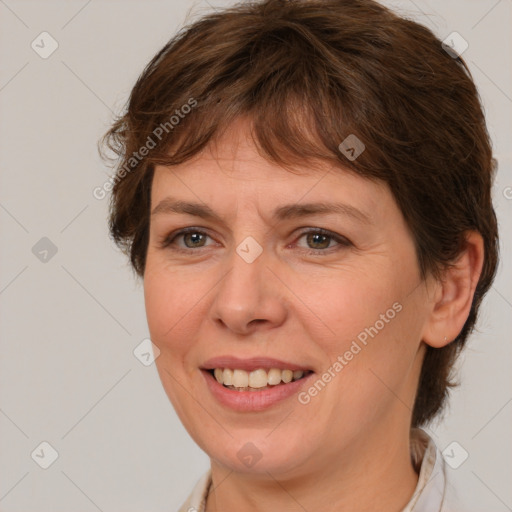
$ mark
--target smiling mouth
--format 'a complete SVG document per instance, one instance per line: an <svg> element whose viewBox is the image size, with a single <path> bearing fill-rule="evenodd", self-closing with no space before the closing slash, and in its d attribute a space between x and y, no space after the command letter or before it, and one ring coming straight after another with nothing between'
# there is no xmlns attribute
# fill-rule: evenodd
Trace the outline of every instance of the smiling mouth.
<svg viewBox="0 0 512 512"><path fill-rule="evenodd" d="M216 380L220 384L229 389L239 391L253 391L255 392L282 386L301 379L309 375L311 371L296 370L273 368L268 371L262 368L249 372L240 369L218 368L207 370Z"/></svg>

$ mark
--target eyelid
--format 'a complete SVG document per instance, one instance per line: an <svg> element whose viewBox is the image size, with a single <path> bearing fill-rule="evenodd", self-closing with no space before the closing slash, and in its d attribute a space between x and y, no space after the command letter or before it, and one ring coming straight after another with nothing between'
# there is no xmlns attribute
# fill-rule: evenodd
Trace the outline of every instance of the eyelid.
<svg viewBox="0 0 512 512"><path fill-rule="evenodd" d="M340 245L348 246L349 245L353 245L349 239L344 236L323 228L308 227L310 228L298 228L303 229L299 234L297 240L301 239L304 236L310 233L319 234L326 236L336 241ZM312 249L312 251L319 252L326 252L328 250L316 250L316 251Z"/></svg>
<svg viewBox="0 0 512 512"><path fill-rule="evenodd" d="M324 228L310 226L295 229L299 232L294 241L295 245L298 240L311 233L327 236L336 242L338 246L332 247L325 249L315 249L299 248L308 254L316 255L329 254L338 247L344 247L353 246L352 242L344 236ZM163 237L158 245L163 249L170 247L176 239L189 233L199 233L213 239L206 228L191 226L183 228L179 229ZM207 246L195 248L183 248L179 247L172 249L178 252L186 252L184 253L198 252L202 249L206 249Z"/></svg>
<svg viewBox="0 0 512 512"><path fill-rule="evenodd" d="M199 233L207 236L213 239L213 238L208 232L205 228L201 228L192 226L176 230L162 237L158 245L162 248L167 248L179 237L184 235L188 233ZM178 248L174 250L180 251L180 250L188 252L193 251L198 249L188 249Z"/></svg>

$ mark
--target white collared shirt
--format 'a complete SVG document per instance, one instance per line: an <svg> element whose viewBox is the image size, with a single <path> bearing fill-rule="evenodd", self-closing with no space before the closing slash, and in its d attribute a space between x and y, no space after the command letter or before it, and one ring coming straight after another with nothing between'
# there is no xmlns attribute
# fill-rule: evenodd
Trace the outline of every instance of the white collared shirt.
<svg viewBox="0 0 512 512"><path fill-rule="evenodd" d="M416 470L419 474L418 482L414 493L409 502L401 512L462 512L456 501L455 493L447 481L446 465L442 454L428 434L420 429L412 429L410 447L412 460ZM178 512L205 512L206 500L211 483L211 468L199 480L191 493Z"/></svg>

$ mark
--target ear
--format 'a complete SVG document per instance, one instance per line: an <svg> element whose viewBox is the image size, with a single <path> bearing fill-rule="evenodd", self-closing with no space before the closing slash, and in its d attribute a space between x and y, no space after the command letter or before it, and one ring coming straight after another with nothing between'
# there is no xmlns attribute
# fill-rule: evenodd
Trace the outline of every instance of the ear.
<svg viewBox="0 0 512 512"><path fill-rule="evenodd" d="M434 292L431 297L432 301L432 307L430 315L425 325L422 338L425 343L435 348L440 348L447 345L456 338L462 329L469 315L475 290L481 273L484 260L484 252L483 239L479 232L469 231L466 235L465 249L454 263L445 272L441 281L435 281Z"/></svg>

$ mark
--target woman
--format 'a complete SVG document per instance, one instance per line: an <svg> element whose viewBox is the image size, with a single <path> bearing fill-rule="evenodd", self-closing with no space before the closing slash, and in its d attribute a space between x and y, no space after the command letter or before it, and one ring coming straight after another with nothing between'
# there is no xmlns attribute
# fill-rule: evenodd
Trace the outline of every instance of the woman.
<svg viewBox="0 0 512 512"><path fill-rule="evenodd" d="M452 367L474 326L480 304L496 273L498 228L490 196L495 164L478 95L464 61L422 25L399 17L373 0L264 1L247 3L206 16L178 34L149 63L133 89L126 112L107 133L107 144L123 158L113 183L110 224L113 239L129 254L134 270L144 279L146 312L152 340L159 353L156 363L163 386L187 431L211 459L211 465L180 511L262 510L425 511L458 510L439 449L421 428L436 416L445 405Z"/></svg>

